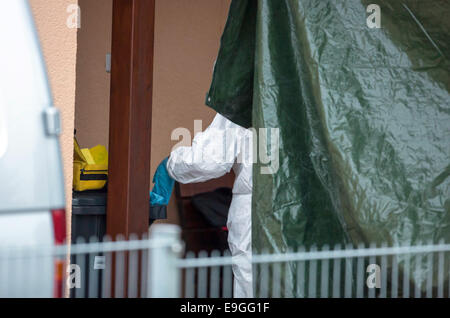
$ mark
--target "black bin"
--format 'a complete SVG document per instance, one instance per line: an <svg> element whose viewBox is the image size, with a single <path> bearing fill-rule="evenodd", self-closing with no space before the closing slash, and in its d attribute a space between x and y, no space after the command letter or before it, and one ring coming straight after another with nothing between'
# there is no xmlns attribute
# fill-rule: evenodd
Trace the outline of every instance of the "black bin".
<svg viewBox="0 0 450 318"><path fill-rule="evenodd" d="M92 237L96 237L100 242L106 234L106 213L107 191L87 191L85 192L73 192L72 211L72 242L76 242L77 238L82 237L87 241Z"/></svg>
<svg viewBox="0 0 450 318"><path fill-rule="evenodd" d="M107 194L106 190L97 191L73 192L72 211L72 231L71 233L72 243L76 243L78 238L83 238L85 242L89 242L91 237L95 237L100 243L106 234L106 210ZM80 266L81 274L81 288L77 289L71 289L71 297L75 298L84 297L91 297L100 298L102 289L101 278L103 274L103 269L95 266L96 263L102 263L104 256L100 253L89 257L86 255L72 255L71 259L71 263ZM88 288L92 284L96 284L95 288ZM88 293L95 293L95 295L91 295ZM94 278L95 282L92 281Z"/></svg>
<svg viewBox="0 0 450 318"><path fill-rule="evenodd" d="M106 217L107 189L97 191L73 192L72 211L72 231L71 233L72 243L76 243L78 238L83 238L85 242L89 242L91 237L95 237L100 243L106 234ZM100 252L99 255L83 256L77 256L73 255L70 263L79 265L82 273L81 277L81 289L71 289L71 297L100 297L102 288L101 279L103 271L98 265L103 263L103 256ZM149 213L150 226L156 220L167 218L167 206L151 206ZM89 295L89 288L90 284L97 284L97 288L90 288L95 291L95 295ZM90 275L93 275L97 283L91 282ZM82 264L89 264L88 268Z"/></svg>

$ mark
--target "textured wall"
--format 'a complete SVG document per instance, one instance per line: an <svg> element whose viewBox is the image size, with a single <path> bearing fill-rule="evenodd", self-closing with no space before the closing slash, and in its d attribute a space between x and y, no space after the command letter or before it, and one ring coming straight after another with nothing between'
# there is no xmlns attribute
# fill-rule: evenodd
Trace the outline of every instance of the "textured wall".
<svg viewBox="0 0 450 318"><path fill-rule="evenodd" d="M106 54L111 51L112 11L112 0L79 0L79 4L82 12L82 27L78 33L77 76L75 127L77 130L77 139L82 147L91 147L102 144L108 147L109 123L110 74L106 72Z"/></svg>
<svg viewBox="0 0 450 318"><path fill-rule="evenodd" d="M67 215L70 216L71 210L72 169L74 116L75 94L76 62L77 40L77 29L72 29L68 28L66 22L69 15L66 8L71 4L76 4L78 0L30 0L44 55L46 62L54 99L54 104L60 109L62 117L63 132L61 138L61 142L64 165L64 170L66 185L67 211ZM70 217L68 218L68 232L70 232Z"/></svg>
<svg viewBox="0 0 450 318"><path fill-rule="evenodd" d="M194 119L202 119L204 128L209 124L214 115L213 111L204 106L204 100L211 81L213 64L218 52L220 39L226 20L230 0L156 0L155 53L152 143L152 176L160 160L168 155L175 142L170 140L172 130L181 126L193 131ZM110 51L112 0L79 0L82 12L82 27L79 31L78 38L76 117L77 138L83 147L91 147L100 144L108 145L109 99L109 76L105 71L105 54ZM173 199L169 207L169 223L178 223L178 216Z"/></svg>
<svg viewBox="0 0 450 318"><path fill-rule="evenodd" d="M156 1L155 60L154 87L152 133L152 155L151 170L153 174L161 160L169 155L171 149L177 142L171 140L171 133L175 128L180 127L189 128L193 134L194 120L199 119L203 120L203 130L209 125L216 112L205 106L205 98L211 82L213 66L218 53L220 42L228 13L230 0L170 0L170 1ZM173 196L168 211L168 223L178 223L178 215Z"/></svg>

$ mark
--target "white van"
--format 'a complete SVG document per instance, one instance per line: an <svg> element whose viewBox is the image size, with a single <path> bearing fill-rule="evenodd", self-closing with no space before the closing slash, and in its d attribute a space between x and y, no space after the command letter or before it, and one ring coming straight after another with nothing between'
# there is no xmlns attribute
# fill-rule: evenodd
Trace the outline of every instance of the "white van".
<svg viewBox="0 0 450 318"><path fill-rule="evenodd" d="M59 135L61 131L59 113L53 104L44 62L30 8L27 0L1 1L0 16L0 184L0 246L34 247L62 244L66 236L65 221L65 201L62 162L59 141ZM44 258L32 268L38 273L29 277L27 281L20 277L14 277L13 271L4 266L6 261L0 261L0 297L61 297L61 263L50 258Z"/></svg>

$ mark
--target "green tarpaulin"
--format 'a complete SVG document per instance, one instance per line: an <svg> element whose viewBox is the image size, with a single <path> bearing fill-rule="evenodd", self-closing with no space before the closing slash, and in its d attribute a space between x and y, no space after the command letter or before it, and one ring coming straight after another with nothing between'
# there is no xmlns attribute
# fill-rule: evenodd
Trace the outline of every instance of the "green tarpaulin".
<svg viewBox="0 0 450 318"><path fill-rule="evenodd" d="M444 0L234 0L231 5L229 18L224 33L211 87L206 104L236 123L246 127L279 129L279 169L272 174L261 174L262 163L258 162L254 167L253 222L253 246L255 254L265 249L283 253L292 248L342 244L416 244L429 241L436 243L442 239L450 242L450 65L450 1ZM412 283L423 288L428 268L425 258L423 263L409 265L424 271L411 274ZM297 281L294 265L287 287L291 296L302 296L294 287ZM379 5L379 12L367 7L372 4ZM405 259L399 255L400 266L404 265Z"/></svg>

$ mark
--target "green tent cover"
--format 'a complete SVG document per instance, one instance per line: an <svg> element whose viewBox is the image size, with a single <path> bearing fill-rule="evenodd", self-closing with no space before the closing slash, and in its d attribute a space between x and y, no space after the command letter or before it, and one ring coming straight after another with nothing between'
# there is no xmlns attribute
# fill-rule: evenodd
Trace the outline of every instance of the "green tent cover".
<svg viewBox="0 0 450 318"><path fill-rule="evenodd" d="M279 130L279 168L271 174L261 174L263 164L259 161L254 165L253 224L253 252L260 253L266 249L279 252L306 247L342 244L370 244L407 245L444 240L450 243L450 66L448 56L450 52L450 2L446 0L233 0L224 33L211 87L205 103L242 127L275 128ZM284 274L290 276L287 296L303 296L295 287L297 279L294 266ZM426 275L412 273L412 283L424 288ZM419 265L411 261L410 267L425 272L429 269L425 259ZM374 17L370 4L378 4L380 16ZM402 255L397 259L402 268L408 260ZM374 27L373 22L381 22L380 28Z"/></svg>

